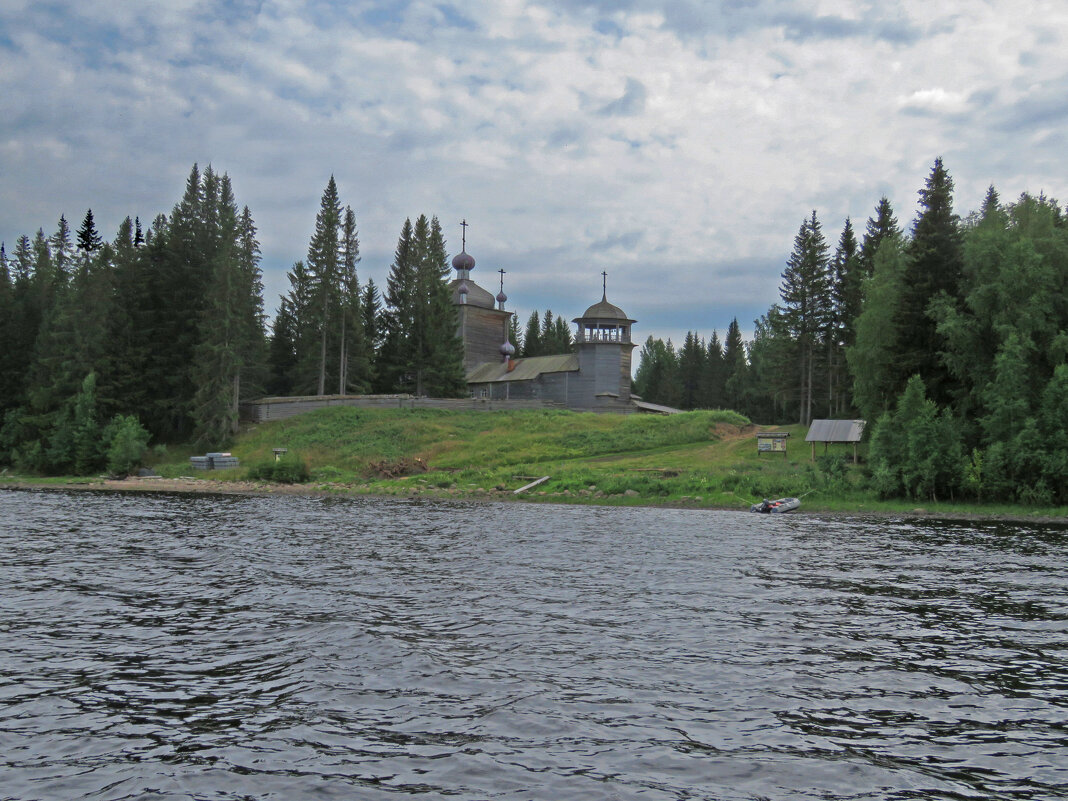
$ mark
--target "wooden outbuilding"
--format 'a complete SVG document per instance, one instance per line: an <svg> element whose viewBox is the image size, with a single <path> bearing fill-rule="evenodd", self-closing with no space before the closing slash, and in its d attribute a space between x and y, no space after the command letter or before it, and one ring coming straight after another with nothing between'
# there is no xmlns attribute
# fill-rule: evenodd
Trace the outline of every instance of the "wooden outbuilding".
<svg viewBox="0 0 1068 801"><path fill-rule="evenodd" d="M858 460L857 446L862 437L866 423L866 420L813 420L805 440L812 444L812 460L815 461L815 446L818 441L824 444L826 453L830 443L853 443L853 460L856 464Z"/></svg>

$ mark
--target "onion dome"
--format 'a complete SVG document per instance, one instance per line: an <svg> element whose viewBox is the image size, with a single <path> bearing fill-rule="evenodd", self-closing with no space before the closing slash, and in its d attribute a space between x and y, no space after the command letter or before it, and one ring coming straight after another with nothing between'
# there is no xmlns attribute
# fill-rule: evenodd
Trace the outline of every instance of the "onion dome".
<svg viewBox="0 0 1068 801"><path fill-rule="evenodd" d="M501 290L496 296L497 302L501 304L505 303L508 299L508 296Z"/></svg>
<svg viewBox="0 0 1068 801"><path fill-rule="evenodd" d="M475 264L475 259L464 251L462 251L453 258L452 263L453 268L457 270L469 270L474 268Z"/></svg>
<svg viewBox="0 0 1068 801"><path fill-rule="evenodd" d="M515 346L511 342L506 340L505 342L501 344L499 349L500 353L504 356L510 357L514 355L516 351Z"/></svg>
<svg viewBox="0 0 1068 801"><path fill-rule="evenodd" d="M457 288L457 292L461 295L468 295L470 290L468 285L466 281L461 281Z"/></svg>

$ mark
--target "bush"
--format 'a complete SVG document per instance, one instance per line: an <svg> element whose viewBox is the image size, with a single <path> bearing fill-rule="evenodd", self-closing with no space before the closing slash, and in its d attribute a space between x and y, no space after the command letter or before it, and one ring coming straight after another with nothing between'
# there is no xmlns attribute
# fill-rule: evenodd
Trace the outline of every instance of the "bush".
<svg viewBox="0 0 1068 801"><path fill-rule="evenodd" d="M128 416L116 415L104 430L103 442L106 453L107 470L114 475L129 475L141 462L148 450L149 433L141 424L136 416Z"/></svg>
<svg viewBox="0 0 1068 801"><path fill-rule="evenodd" d="M836 482L845 478L847 469L847 462L841 455L825 453L817 457L817 465L820 471L826 478L828 482Z"/></svg>
<svg viewBox="0 0 1068 801"><path fill-rule="evenodd" d="M251 466L248 470L247 477L253 480L262 480L280 483L306 483L310 478L309 469L304 461L294 454L287 454L280 459L261 462Z"/></svg>

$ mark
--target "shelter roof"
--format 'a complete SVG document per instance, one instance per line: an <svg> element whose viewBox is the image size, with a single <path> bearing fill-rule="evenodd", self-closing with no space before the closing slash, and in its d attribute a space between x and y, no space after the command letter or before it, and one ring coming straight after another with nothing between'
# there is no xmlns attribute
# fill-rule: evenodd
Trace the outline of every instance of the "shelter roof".
<svg viewBox="0 0 1068 801"><path fill-rule="evenodd" d="M575 353L524 358L513 360L513 369L509 371L507 362L490 362L477 365L467 372L466 383L484 383L532 380L545 373L571 372L579 369L578 357Z"/></svg>
<svg viewBox="0 0 1068 801"><path fill-rule="evenodd" d="M859 442L862 436L866 422L865 420L813 420L806 436L806 442Z"/></svg>

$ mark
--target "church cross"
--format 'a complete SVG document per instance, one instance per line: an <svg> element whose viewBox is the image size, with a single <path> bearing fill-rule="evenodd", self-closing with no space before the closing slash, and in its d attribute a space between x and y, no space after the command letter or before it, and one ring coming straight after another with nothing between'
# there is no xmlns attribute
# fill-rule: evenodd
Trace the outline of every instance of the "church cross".
<svg viewBox="0 0 1068 801"><path fill-rule="evenodd" d="M466 228L468 225L465 218L461 221L462 233L462 251L466 253Z"/></svg>
<svg viewBox="0 0 1068 801"><path fill-rule="evenodd" d="M500 283L500 288L503 293L503 278L506 272L503 268L502 268L497 271L499 272L501 276Z"/></svg>
<svg viewBox="0 0 1068 801"><path fill-rule="evenodd" d="M606 297L606 287L607 275L606 271L602 271L603 281L603 296Z"/></svg>

